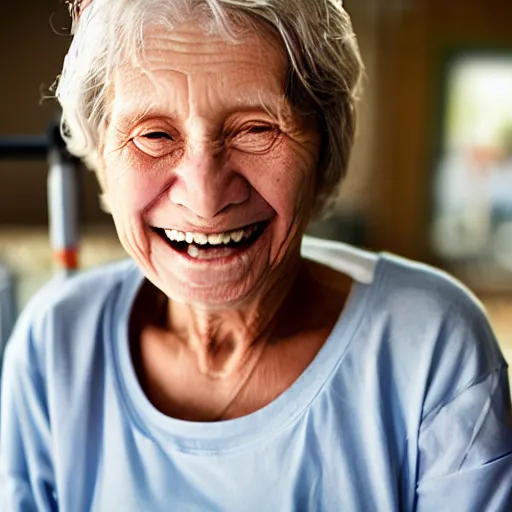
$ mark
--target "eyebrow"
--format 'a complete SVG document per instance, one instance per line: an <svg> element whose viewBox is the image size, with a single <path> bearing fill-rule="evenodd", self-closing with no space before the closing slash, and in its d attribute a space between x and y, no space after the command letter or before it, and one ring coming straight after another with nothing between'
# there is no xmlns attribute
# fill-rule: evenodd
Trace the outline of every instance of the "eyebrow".
<svg viewBox="0 0 512 512"><path fill-rule="evenodd" d="M178 119L176 115L164 110L149 107L145 109L133 109L119 112L118 116L114 118L117 129L122 132L127 133L137 125L147 120L155 118L164 118L174 120Z"/></svg>
<svg viewBox="0 0 512 512"><path fill-rule="evenodd" d="M123 133L127 133L137 125L149 120L158 118L167 119L174 123L179 123L179 117L176 112L152 106L144 108L131 108L125 111L120 110L117 116L112 120L115 120L116 129ZM272 100L272 105L267 102L259 101L254 103L252 102L242 102L224 110L223 113L226 118L236 113L250 113L263 112L276 121L279 120L283 110L283 105L290 104L283 94L282 96Z"/></svg>

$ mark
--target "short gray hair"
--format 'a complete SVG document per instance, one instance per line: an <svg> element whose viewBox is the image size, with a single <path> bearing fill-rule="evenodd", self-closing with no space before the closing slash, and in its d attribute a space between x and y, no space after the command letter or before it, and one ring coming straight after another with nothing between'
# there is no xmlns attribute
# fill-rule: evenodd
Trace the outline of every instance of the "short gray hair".
<svg viewBox="0 0 512 512"><path fill-rule="evenodd" d="M297 110L314 114L320 128L322 139L321 159L318 171L317 213L324 211L335 196L347 169L356 126L356 104L363 72L363 66L349 16L343 8L341 0L93 0L73 26L74 37L57 84L56 95L63 109L62 131L70 153L83 159L87 166L99 172L103 135L109 120L109 87L113 73L126 55L138 56L144 45L144 33L147 26L162 25L171 30L183 22L195 19L208 24L207 30L221 32L229 39L236 38L232 27L262 23L271 26L279 36L288 56L290 67L285 94Z"/></svg>

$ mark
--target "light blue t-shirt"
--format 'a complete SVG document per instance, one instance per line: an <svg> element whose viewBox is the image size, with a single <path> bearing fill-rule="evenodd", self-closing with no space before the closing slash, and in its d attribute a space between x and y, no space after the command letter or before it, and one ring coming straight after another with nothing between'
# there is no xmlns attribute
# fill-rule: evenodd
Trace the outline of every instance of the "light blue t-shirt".
<svg viewBox="0 0 512 512"><path fill-rule="evenodd" d="M65 512L285 512L390 511L512 512L512 423L506 365L480 306L464 288L441 272L388 255L375 256L338 244L318 244L308 254L350 274L356 280L346 306L326 343L306 370L291 387L266 407L245 417L213 423L188 422L167 417L154 408L141 390L130 356L127 327L130 309L144 277L130 260L91 271L64 282L55 281L38 293L21 317L5 354L2 395L0 462L0 511L5 512L59 510Z"/></svg>

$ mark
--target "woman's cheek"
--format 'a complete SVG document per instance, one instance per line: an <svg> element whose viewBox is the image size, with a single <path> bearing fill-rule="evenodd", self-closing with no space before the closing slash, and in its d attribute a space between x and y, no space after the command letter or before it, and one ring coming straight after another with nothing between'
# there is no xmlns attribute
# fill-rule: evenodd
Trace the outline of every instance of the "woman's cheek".
<svg viewBox="0 0 512 512"><path fill-rule="evenodd" d="M108 165L105 178L107 187L107 197L112 208L116 208L117 211L127 213L132 212L132 213L144 211L162 192L165 188L170 175L160 172L155 172L154 166L143 161L146 159L126 158L112 158L107 161Z"/></svg>
<svg viewBox="0 0 512 512"><path fill-rule="evenodd" d="M253 186L279 215L286 217L293 215L307 203L309 202L313 194L314 174L312 163L298 159L296 154L281 152L268 158L254 169Z"/></svg>

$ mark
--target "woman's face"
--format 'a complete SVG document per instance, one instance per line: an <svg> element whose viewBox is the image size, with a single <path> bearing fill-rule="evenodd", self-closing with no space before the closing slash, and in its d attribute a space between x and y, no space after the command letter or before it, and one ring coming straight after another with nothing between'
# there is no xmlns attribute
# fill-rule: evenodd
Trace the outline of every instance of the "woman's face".
<svg viewBox="0 0 512 512"><path fill-rule="evenodd" d="M315 174L319 153L319 137L313 122L296 116L284 98L284 87L288 69L285 53L271 36L248 33L235 45L225 43L220 36L206 35L194 26L188 24L173 32L153 31L148 34L141 67L127 66L118 70L113 83L110 121L105 138L103 168L106 197L122 244L152 282L172 299L209 308L221 308L248 301L281 282L289 267L298 256L301 237L311 214L315 193Z"/></svg>

